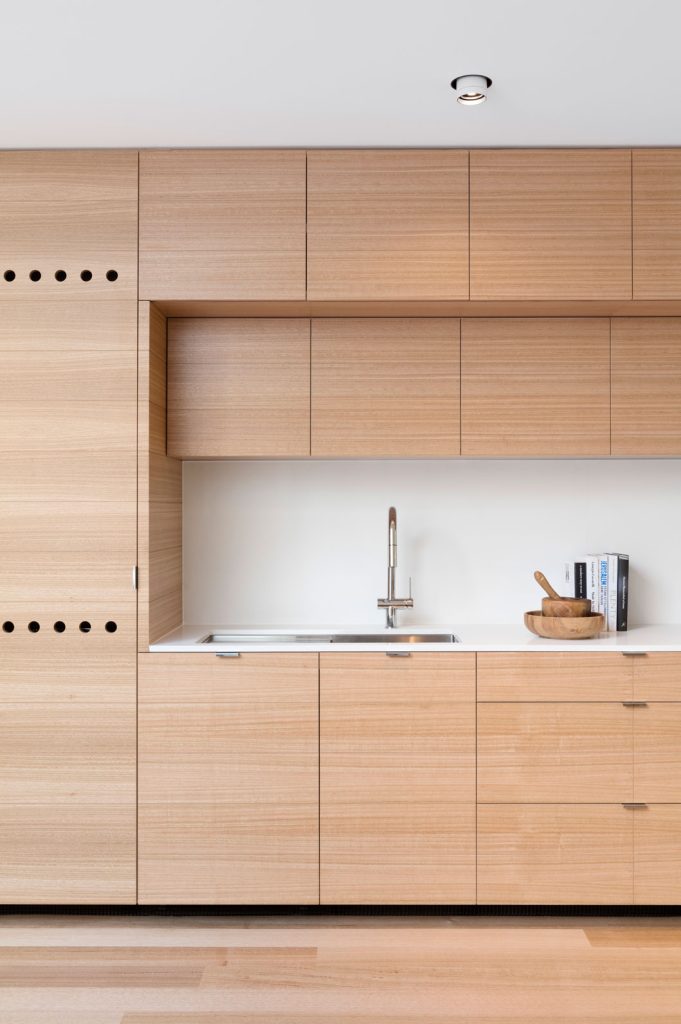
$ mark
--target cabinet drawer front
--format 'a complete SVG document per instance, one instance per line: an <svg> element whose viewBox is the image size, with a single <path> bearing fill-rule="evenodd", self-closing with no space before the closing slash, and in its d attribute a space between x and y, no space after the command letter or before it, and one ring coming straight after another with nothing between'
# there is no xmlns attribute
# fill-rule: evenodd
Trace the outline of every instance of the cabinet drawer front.
<svg viewBox="0 0 681 1024"><path fill-rule="evenodd" d="M318 664L316 655L246 654L237 659L220 659L212 655L140 655L139 682L139 903L318 903Z"/></svg>
<svg viewBox="0 0 681 1024"><path fill-rule="evenodd" d="M634 772L635 800L647 802L681 802L681 703L661 702L634 709Z"/></svg>
<svg viewBox="0 0 681 1024"><path fill-rule="evenodd" d="M636 904L681 904L681 803L652 805L633 814L634 824L634 880L635 900Z"/></svg>
<svg viewBox="0 0 681 1024"><path fill-rule="evenodd" d="M558 801L562 803L631 801L633 797L632 709L615 703L486 703L478 705L478 759L477 790L479 802L535 802Z"/></svg>
<svg viewBox="0 0 681 1024"><path fill-rule="evenodd" d="M478 656L478 701L551 701L555 702L616 701L631 700L633 693L633 659L615 653L539 652L505 653L481 652Z"/></svg>
<svg viewBox="0 0 681 1024"><path fill-rule="evenodd" d="M681 701L681 652L653 652L631 657L634 683L634 696L637 701Z"/></svg>
<svg viewBox="0 0 681 1024"><path fill-rule="evenodd" d="M681 456L681 317L632 317L612 319L612 381L612 454L620 456Z"/></svg>
<svg viewBox="0 0 681 1024"><path fill-rule="evenodd" d="M475 655L414 653L410 658L390 658L380 653L364 654L322 654L320 659L321 895L322 903L469 903L475 901Z"/></svg>
<svg viewBox="0 0 681 1024"><path fill-rule="evenodd" d="M627 904L633 902L633 823L636 813L619 805L491 804L478 807L478 902L482 904Z"/></svg>

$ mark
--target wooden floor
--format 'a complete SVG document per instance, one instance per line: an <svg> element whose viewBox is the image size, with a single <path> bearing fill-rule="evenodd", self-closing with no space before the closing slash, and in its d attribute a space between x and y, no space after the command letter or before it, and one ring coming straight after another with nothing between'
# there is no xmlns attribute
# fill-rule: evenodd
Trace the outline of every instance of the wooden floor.
<svg viewBox="0 0 681 1024"><path fill-rule="evenodd" d="M51 917L0 915L0 1024L371 1024L442 1024L449 1021L470 1024L681 1024L681 918L641 919L378 917L199 918Z"/></svg>

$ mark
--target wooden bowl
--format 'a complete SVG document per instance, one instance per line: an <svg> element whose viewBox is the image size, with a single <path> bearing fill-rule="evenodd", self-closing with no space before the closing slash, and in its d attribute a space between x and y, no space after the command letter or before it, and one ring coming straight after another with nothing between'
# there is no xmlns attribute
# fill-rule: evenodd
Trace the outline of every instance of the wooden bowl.
<svg viewBox="0 0 681 1024"><path fill-rule="evenodd" d="M591 614L591 600L579 598L554 598L546 597L542 599L542 613L544 616L561 617L583 617Z"/></svg>
<svg viewBox="0 0 681 1024"><path fill-rule="evenodd" d="M524 621L529 631L538 636L558 640L583 640L596 637L605 628L605 616L600 613L591 613L585 616L577 617L546 616L537 610L525 612Z"/></svg>

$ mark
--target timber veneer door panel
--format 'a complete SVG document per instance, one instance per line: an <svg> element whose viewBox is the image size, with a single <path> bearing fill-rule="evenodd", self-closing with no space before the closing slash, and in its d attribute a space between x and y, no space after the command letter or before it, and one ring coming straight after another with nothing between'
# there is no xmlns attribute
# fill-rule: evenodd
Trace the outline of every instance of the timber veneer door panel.
<svg viewBox="0 0 681 1024"><path fill-rule="evenodd" d="M633 699L633 681L634 665L639 659L625 657L618 653L534 652L480 652L477 656L477 697L479 702L525 701L580 702L628 701Z"/></svg>
<svg viewBox="0 0 681 1024"><path fill-rule="evenodd" d="M430 654L421 652L405 658L391 658L382 653L356 654L321 654L320 665L321 902L326 904L475 903L475 654Z"/></svg>
<svg viewBox="0 0 681 1024"><path fill-rule="evenodd" d="M612 454L623 456L681 456L681 317L632 317L612 319L612 374L611 389L612 411Z"/></svg>
<svg viewBox="0 0 681 1024"><path fill-rule="evenodd" d="M615 804L546 804L484 804L478 806L478 855L477 859L478 904L630 904L633 900L633 823L636 812Z"/></svg>
<svg viewBox="0 0 681 1024"><path fill-rule="evenodd" d="M649 803L681 803L681 702L662 702L634 708L634 800Z"/></svg>
<svg viewBox="0 0 681 1024"><path fill-rule="evenodd" d="M608 455L610 451L610 326L607 318L482 318L463 320L461 328L461 454L465 456L566 456L579 457Z"/></svg>
<svg viewBox="0 0 681 1024"><path fill-rule="evenodd" d="M534 803L557 801L564 803L630 801L634 799L633 766L633 709L618 703L537 703L479 703L477 713L477 797L479 803L521 802Z"/></svg>
<svg viewBox="0 0 681 1024"><path fill-rule="evenodd" d="M659 803L638 809L633 813L634 825L634 902L638 904L681 904L681 803Z"/></svg>
<svg viewBox="0 0 681 1024"><path fill-rule="evenodd" d="M318 662L316 654L243 654L233 659L207 655L152 654L139 656L139 903L318 904Z"/></svg>
<svg viewBox="0 0 681 1024"><path fill-rule="evenodd" d="M633 298L638 299L681 299L681 149L640 149L632 152L633 196Z"/></svg>
<svg viewBox="0 0 681 1024"><path fill-rule="evenodd" d="M468 298L468 153L461 150L336 150L308 152L308 224L307 295L308 299L383 300L443 300Z"/></svg>
<svg viewBox="0 0 681 1024"><path fill-rule="evenodd" d="M174 458L282 457L302 457L310 454L310 321L303 319L255 319L200 318L169 320L168 336L167 453Z"/></svg>
<svg viewBox="0 0 681 1024"><path fill-rule="evenodd" d="M320 457L400 457L457 456L460 452L460 326L456 318L341 318L312 320L312 401L311 454Z"/></svg>
<svg viewBox="0 0 681 1024"><path fill-rule="evenodd" d="M31 602L23 619L14 614L14 632L0 635L0 903L135 903L136 893L136 738L135 617L119 620L116 633L106 633L103 619L112 615L110 610L55 601L49 608ZM29 615L42 623L40 633L28 632L26 620ZM89 618L93 629L86 635L78 630L78 619ZM66 629L61 635L52 630L55 617L65 620Z"/></svg>
<svg viewBox="0 0 681 1024"><path fill-rule="evenodd" d="M306 155L304 151L284 150L155 150L140 153L140 299L305 299L306 211Z"/></svg>
<svg viewBox="0 0 681 1024"><path fill-rule="evenodd" d="M630 299L632 294L631 219L631 153L627 150L477 150L470 153L470 298L474 300L569 300Z"/></svg>
<svg viewBox="0 0 681 1024"><path fill-rule="evenodd" d="M0 247L4 264L0 269L0 300L22 298L42 301L45 296L76 301L96 298L102 300L137 299L137 209L138 155L136 151L95 150L91 151L51 150L47 151L4 151L0 153ZM14 279L8 282L3 274L8 270L14 273ZM34 282L28 275L36 270L41 276ZM59 281L54 274L60 270L67 275ZM92 275L86 281L80 277L84 270ZM106 277L113 271L116 276L112 281Z"/></svg>
<svg viewBox="0 0 681 1024"><path fill-rule="evenodd" d="M681 697L681 652L648 652L629 658L632 668L634 683L634 699L642 701L678 701Z"/></svg>

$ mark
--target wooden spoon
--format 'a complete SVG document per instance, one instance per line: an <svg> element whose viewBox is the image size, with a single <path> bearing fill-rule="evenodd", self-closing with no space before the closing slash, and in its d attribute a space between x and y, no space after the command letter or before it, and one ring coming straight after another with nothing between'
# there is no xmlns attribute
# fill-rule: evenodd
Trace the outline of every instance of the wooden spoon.
<svg viewBox="0 0 681 1024"><path fill-rule="evenodd" d="M533 573L535 579L549 597L555 600L561 600L560 596L551 585L541 571L538 570Z"/></svg>

